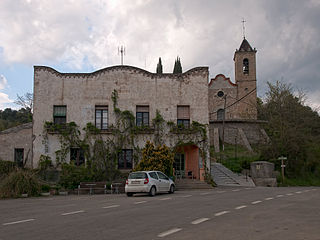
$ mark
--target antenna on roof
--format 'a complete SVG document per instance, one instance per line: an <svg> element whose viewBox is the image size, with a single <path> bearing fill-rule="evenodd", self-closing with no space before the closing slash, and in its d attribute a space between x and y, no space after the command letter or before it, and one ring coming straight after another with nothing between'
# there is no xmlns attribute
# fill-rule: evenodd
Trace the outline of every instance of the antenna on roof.
<svg viewBox="0 0 320 240"><path fill-rule="evenodd" d="M245 22L246 22L244 18L242 18L243 32L243 37L245 40Z"/></svg>
<svg viewBox="0 0 320 240"><path fill-rule="evenodd" d="M118 55L122 56L121 57L121 65L123 65L123 58L125 54L125 47L121 45L122 46L118 47Z"/></svg>

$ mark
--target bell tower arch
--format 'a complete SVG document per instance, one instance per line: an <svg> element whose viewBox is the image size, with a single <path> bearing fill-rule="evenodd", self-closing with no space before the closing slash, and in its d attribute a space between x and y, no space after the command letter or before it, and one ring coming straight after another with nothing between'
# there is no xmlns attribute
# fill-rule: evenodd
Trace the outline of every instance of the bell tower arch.
<svg viewBox="0 0 320 240"><path fill-rule="evenodd" d="M256 49L251 47L248 41L244 38L239 49L237 49L234 55L235 69L235 80L237 87L237 101L238 101L236 113L237 113L237 118L242 119L257 119L257 108L256 101L257 97L256 86Z"/></svg>

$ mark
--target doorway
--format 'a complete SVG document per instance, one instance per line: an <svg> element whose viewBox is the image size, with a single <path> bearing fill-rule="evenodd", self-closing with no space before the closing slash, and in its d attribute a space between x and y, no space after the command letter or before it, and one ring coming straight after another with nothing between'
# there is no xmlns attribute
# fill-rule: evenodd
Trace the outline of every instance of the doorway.
<svg viewBox="0 0 320 240"><path fill-rule="evenodd" d="M185 155L181 153L176 153L175 156L174 163L175 175L177 179L180 179L185 177Z"/></svg>

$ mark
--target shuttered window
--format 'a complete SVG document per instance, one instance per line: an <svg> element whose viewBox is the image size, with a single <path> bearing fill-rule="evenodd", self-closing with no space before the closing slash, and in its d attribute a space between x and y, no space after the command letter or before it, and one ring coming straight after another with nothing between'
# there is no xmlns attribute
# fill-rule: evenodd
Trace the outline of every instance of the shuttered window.
<svg viewBox="0 0 320 240"><path fill-rule="evenodd" d="M54 106L53 108L53 112L54 124L65 124L66 122L67 106Z"/></svg>
<svg viewBox="0 0 320 240"><path fill-rule="evenodd" d="M180 126L189 127L190 125L190 106L177 106L177 125Z"/></svg>

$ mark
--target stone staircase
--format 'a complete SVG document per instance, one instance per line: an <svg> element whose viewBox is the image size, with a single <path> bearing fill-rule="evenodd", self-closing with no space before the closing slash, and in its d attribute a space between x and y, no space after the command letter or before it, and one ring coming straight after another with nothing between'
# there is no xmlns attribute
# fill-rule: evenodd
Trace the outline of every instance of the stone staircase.
<svg viewBox="0 0 320 240"><path fill-rule="evenodd" d="M212 189L213 187L205 182L199 180L193 179L176 179L175 183L176 185L176 190L184 190L201 189Z"/></svg>
<svg viewBox="0 0 320 240"><path fill-rule="evenodd" d="M252 180L248 175L247 179L246 176L240 174L236 174L234 173L230 170L219 163L212 163L211 166L211 174L217 186L239 186L254 187L255 185Z"/></svg>

